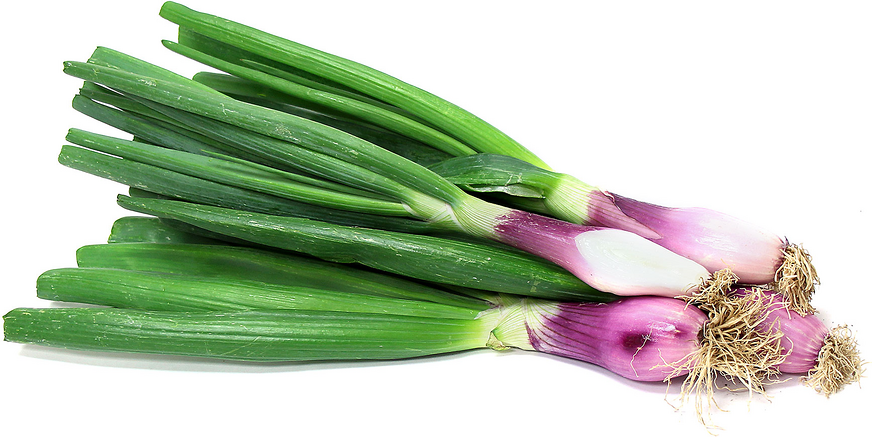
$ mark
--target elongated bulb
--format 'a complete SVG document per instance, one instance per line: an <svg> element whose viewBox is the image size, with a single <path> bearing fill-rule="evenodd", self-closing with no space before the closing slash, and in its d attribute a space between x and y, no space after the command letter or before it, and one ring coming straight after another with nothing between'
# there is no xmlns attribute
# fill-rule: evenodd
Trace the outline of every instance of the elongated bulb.
<svg viewBox="0 0 872 437"><path fill-rule="evenodd" d="M575 239L583 268L578 268L586 276L581 278L593 287L620 295L656 295L668 297L676 297L676 289L692 293L696 284L700 283L710 276L708 270L700 264L679 256L660 246L653 244L633 233L612 229L601 229L594 231L581 233Z"/></svg>
<svg viewBox="0 0 872 437"><path fill-rule="evenodd" d="M472 204L470 208L461 209L458 215L460 224L466 231L493 239L549 260L559 265L596 289L622 296L651 295L674 297L691 294L711 277L711 273L702 265L672 252L632 232L615 229L580 225L519 210L504 208L496 209L489 205Z"/></svg>

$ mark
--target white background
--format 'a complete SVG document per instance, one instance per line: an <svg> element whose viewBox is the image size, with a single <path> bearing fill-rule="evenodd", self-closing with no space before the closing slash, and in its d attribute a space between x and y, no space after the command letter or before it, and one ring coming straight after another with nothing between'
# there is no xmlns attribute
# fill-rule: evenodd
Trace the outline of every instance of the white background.
<svg viewBox="0 0 872 437"><path fill-rule="evenodd" d="M826 325L850 324L866 352L872 351L869 286L872 200L868 150L872 140L872 12L868 2L534 2L508 2L190 1L187 6L234 19L383 70L462 106L509 133L560 170L619 194L671 206L706 206L753 221L802 244L813 254L823 282L814 300ZM675 411L663 385L633 383L588 365L531 353L487 351L395 363L277 365L248 365L205 360L64 351L0 343L0 427L6 435L90 432L94 435L284 435L518 435L536 432L581 435L643 432L647 435L706 435L689 406ZM97 44L115 48L189 76L202 67L161 48L160 39L175 39L174 26L158 17L160 1L81 1L69 2L15 2L3 12L3 155L2 164L4 251L0 313L16 307L52 305L35 299L34 280L43 270L74 265L75 248L104 241L113 220L125 214L113 201L121 186L62 167L55 161L67 127L115 133L72 111L69 103L81 82L61 74L62 60L85 60ZM845 433L869 430L870 388L854 385L826 400L794 379L770 389L770 399L734 394L721 396L724 412L713 415L723 435Z"/></svg>

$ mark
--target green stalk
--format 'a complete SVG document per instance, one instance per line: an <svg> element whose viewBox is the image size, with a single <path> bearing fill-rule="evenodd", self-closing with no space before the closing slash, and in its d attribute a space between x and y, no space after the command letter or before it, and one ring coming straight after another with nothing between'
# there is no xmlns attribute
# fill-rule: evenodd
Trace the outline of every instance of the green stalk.
<svg viewBox="0 0 872 437"><path fill-rule="evenodd" d="M161 16L172 22L206 36L275 61L281 64L289 65L341 84L410 112L464 143L478 152L495 153L513 156L546 168L546 164L531 152L499 130L461 108L425 91L371 68L228 20L195 11L173 2L166 2L161 9Z"/></svg>
<svg viewBox="0 0 872 437"><path fill-rule="evenodd" d="M265 159L252 149L253 143L257 143L258 137L251 133L242 133L236 128L222 123L218 123L150 102L148 104L189 123L187 125L122 95L108 92L85 92L94 98L78 95L73 98L73 108L95 119L132 134L152 144L192 153L221 157L222 159L250 165L250 163L258 164L262 170L275 172L285 178L338 192L362 196L387 199L387 197L345 185L311 177L297 165L288 165L291 169L279 165L273 160ZM111 108L98 102L129 108L132 113ZM274 170L272 166L276 166L280 171ZM142 116L132 115L141 112Z"/></svg>
<svg viewBox="0 0 872 437"><path fill-rule="evenodd" d="M83 88L78 95L74 96L72 105L75 110L94 119L131 134L137 138L152 144L186 152L203 155L227 154L227 147L212 139L183 127L168 117L118 94L89 90ZM256 162L257 157L250 155L246 155L234 150L234 154ZM120 110L108 106L106 104L128 109Z"/></svg>
<svg viewBox="0 0 872 437"><path fill-rule="evenodd" d="M171 241L155 241L143 240L149 236L145 235L138 236L129 235L125 238L130 238L130 241L112 241L113 236L110 231L109 243L132 242L171 244L200 244L223 245L238 247L247 247L271 251L272 248L203 229L191 225L177 220L169 219L162 219L154 217L145 217L155 219L160 223L161 228L167 229L172 229L176 236L182 234L187 235L175 242ZM145 199L175 200L169 198L144 191L131 188L128 194L131 198ZM197 241L197 238L208 240L207 242ZM127 229L132 232L138 232L134 229ZM149 226L148 223L143 226Z"/></svg>
<svg viewBox="0 0 872 437"><path fill-rule="evenodd" d="M243 164L229 160L209 157L95 134L71 128L66 138L71 143L112 155L218 183L326 207L377 215L412 217L401 203L385 201L362 196L343 193L309 184L308 178L274 169L268 169L253 163Z"/></svg>
<svg viewBox="0 0 872 437"><path fill-rule="evenodd" d="M166 130L192 132L172 119L144 105L106 88L91 82L85 82L79 91L79 95L95 102L99 102L113 107L123 114L125 114L135 119L147 120L147 124L153 124L161 126ZM76 99L74 96L74 109L93 117L91 114L75 107ZM167 127L167 125L173 125L175 129Z"/></svg>
<svg viewBox="0 0 872 437"><path fill-rule="evenodd" d="M206 92L201 91L202 85L190 80L170 82L98 65L75 62L66 62L64 71L68 74L171 107L237 126L253 132L279 139L359 166L395 180L404 186L410 189L450 204L460 204L467 196L462 190L435 174L386 150L339 130L284 113L237 101L214 91ZM91 58L123 58L129 61L131 57L99 48ZM398 194L396 187L387 187L384 194ZM403 199L409 203L421 199Z"/></svg>
<svg viewBox="0 0 872 437"><path fill-rule="evenodd" d="M437 225L415 220L396 217L384 217L339 210L294 201L258 192L233 187L170 171L157 167L111 156L73 146L63 146L58 160L63 165L136 188L165 196L211 205L270 214L307 218L341 224L390 229L402 232L424 233L433 232L440 229Z"/></svg>
<svg viewBox="0 0 872 437"><path fill-rule="evenodd" d="M219 58L225 61L243 65L247 62L253 62L279 69L294 78L293 81L314 89L343 95L365 101L384 103L337 83L299 69L279 63L253 53L205 36L184 27L179 27L178 32L179 41L185 45ZM399 107L393 109L399 111Z"/></svg>
<svg viewBox="0 0 872 437"><path fill-rule="evenodd" d="M262 135L228 124L145 100L144 104L171 118L177 123L218 142L220 148L243 158L254 157L253 162L264 163L269 166L298 173L319 175L341 183L327 181L320 179L306 178L305 182L310 185L327 188L339 192L363 194L365 189L368 196L395 200L398 196L417 200L422 195L388 178L352 163L294 145L285 141ZM351 189L356 186L361 189Z"/></svg>
<svg viewBox="0 0 872 437"><path fill-rule="evenodd" d="M467 298L407 279L341 264L332 263L305 257L250 248L211 244L195 244L116 243L110 244L84 246L77 251L78 266L85 269L111 269L160 273L176 275L186 275L230 282L257 282L274 284L280 286L339 291L351 294L375 296L431 302L480 311L486 309L479 300Z"/></svg>
<svg viewBox="0 0 872 437"><path fill-rule="evenodd" d="M230 312L246 310L308 310L386 314L463 319L475 318L479 312L490 307L482 302L477 309L461 308L445 304L357 293L357 289L337 284L339 291L295 285L288 285L241 279L233 275L199 276L193 273L175 274L99 268L69 268L52 270L42 274L37 281L37 296L43 299L155 311L211 311Z"/></svg>
<svg viewBox="0 0 872 437"><path fill-rule="evenodd" d="M412 116L401 109L365 95L354 90L333 82L298 69L281 64L255 54L205 36L189 29L180 27L178 33L179 44L202 53L239 66L254 69L263 72L268 72L274 76L290 81L310 89L335 95L369 104L407 117Z"/></svg>
<svg viewBox="0 0 872 437"><path fill-rule="evenodd" d="M135 216L121 217L113 223L108 242L113 244L136 243L192 244L221 244L218 240L182 231L178 229L168 225L159 219L153 217Z"/></svg>
<svg viewBox="0 0 872 437"><path fill-rule="evenodd" d="M449 159L453 156L412 139L370 124L350 118L336 112L286 95L256 83L225 74L202 72L194 75L193 79L236 99L288 113L339 129L378 145L416 163L427 166Z"/></svg>
<svg viewBox="0 0 872 437"><path fill-rule="evenodd" d="M197 227L254 243L286 250L305 253L334 262L355 262L380 270L422 280L498 292L518 294L560 300L603 301L615 300L615 296L595 290L561 267L535 256L506 247L489 244L479 244L436 237L340 226L300 219L237 211L188 203L155 199L136 199L120 196L118 201L121 206L133 211L181 221Z"/></svg>
<svg viewBox="0 0 872 437"><path fill-rule="evenodd" d="M245 79L251 80L297 98L306 100L412 138L454 156L474 155L477 152L456 139L426 125L410 119L381 105L377 105L355 99L310 88L277 76L285 76L281 72L266 66L261 66L266 72L225 61L180 44L164 41L166 47L179 54L206 65Z"/></svg>
<svg viewBox="0 0 872 437"><path fill-rule="evenodd" d="M486 192L500 192L516 196L538 198L544 197L553 185L559 182L558 174L508 156L491 154L477 154L471 156L454 158L429 166L431 170L439 174L448 180L471 191Z"/></svg>
<svg viewBox="0 0 872 437"><path fill-rule="evenodd" d="M248 59L240 59L239 65L245 66L283 80L293 82L302 86L306 89L317 90L325 92L329 94L345 97L363 103L370 105L383 111L389 111L404 118L408 121L416 121L410 119L411 115L404 111L396 107L353 91L344 91L340 88L326 86L313 81L309 81L301 77L296 74L285 71L278 67L274 67ZM163 41L164 45L184 46L187 48L193 48L189 41L182 38L183 29L180 29L180 41L185 41L185 43L174 43L170 41ZM211 54L215 52L203 50L197 50L206 54ZM189 34L197 35L194 31Z"/></svg>
<svg viewBox="0 0 872 437"><path fill-rule="evenodd" d="M94 308L62 308L40 309L18 308L4 315L4 332L6 341L84 350L135 352L256 361L371 360L401 359L454 352L486 347L491 327L485 321L415 317L385 314L357 314L317 311L249 311L225 313L204 312L190 313Z"/></svg>
<svg viewBox="0 0 872 437"><path fill-rule="evenodd" d="M348 123L354 123L359 125L374 126L356 118L351 117L344 113L319 104L292 96L256 82L227 74L204 71L192 75L192 80L196 81L237 99L251 103L258 102L256 104L300 116L297 112L285 111L284 108L291 107L322 115L325 119L341 120ZM452 155L446 154L450 158Z"/></svg>

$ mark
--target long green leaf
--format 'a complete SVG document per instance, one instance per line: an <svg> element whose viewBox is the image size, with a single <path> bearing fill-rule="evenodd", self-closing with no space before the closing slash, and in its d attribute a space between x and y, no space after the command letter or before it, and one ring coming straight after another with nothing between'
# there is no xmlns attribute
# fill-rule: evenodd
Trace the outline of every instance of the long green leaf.
<svg viewBox="0 0 872 437"><path fill-rule="evenodd" d="M303 177L257 166L251 162L247 164L164 148L87 132L72 128L65 139L75 144L95 150L168 170L218 183L330 208L387 216L411 216L401 203L385 201L356 195L352 195L308 184Z"/></svg>
<svg viewBox="0 0 872 437"><path fill-rule="evenodd" d="M534 193L539 195L527 195L521 197L540 197L551 188L553 184L559 181L559 175L526 162L509 156L482 153L470 156L453 158L430 166L429 168L457 185L461 185L473 191L500 192L517 195L517 191Z"/></svg>
<svg viewBox="0 0 872 437"><path fill-rule="evenodd" d="M557 265L537 257L513 249L422 235L415 235L369 229L346 227L307 220L243 212L182 202L153 199L135 199L119 196L119 204L129 210L177 220L202 228L258 244L304 253L335 262L355 262L380 270L427 281L487 290L561 300L604 301L614 300L616 296L597 291Z"/></svg>
<svg viewBox="0 0 872 437"><path fill-rule="evenodd" d="M476 151L456 139L426 125L413 120L384 107L355 99L310 88L274 75L282 74L271 69L266 72L227 62L180 44L165 41L164 45L171 50L196 61L239 77L260 83L283 93L321 105L414 139L455 156L475 155Z"/></svg>
<svg viewBox="0 0 872 437"><path fill-rule="evenodd" d="M85 246L77 250L77 262L81 268L131 270L195 276L228 281L258 282L359 294L439 303L479 311L487 308L481 301L467 298L407 279L342 264L333 263L306 257L249 248L212 244L192 244L134 243L126 244L117 243Z"/></svg>
<svg viewBox="0 0 872 437"><path fill-rule="evenodd" d="M178 229L168 225L159 219L153 217L135 216L130 216L117 219L113 223L108 241L114 244L137 243L154 243L183 245L202 244L222 244L218 240L182 231Z"/></svg>
<svg viewBox="0 0 872 437"><path fill-rule="evenodd" d="M133 135L138 139L147 141L148 143L186 152L204 155L228 154L227 148L212 139L180 126L171 119L147 107L118 94L95 89L96 85L92 87L83 87L78 95L73 98L73 108L78 111L90 117ZM234 149L235 155L251 160L257 160L256 156L242 154ZM106 105L116 106L122 109L116 109Z"/></svg>
<svg viewBox="0 0 872 437"><path fill-rule="evenodd" d="M270 172L273 167L282 170L275 173L296 181L342 193L361 195L368 197L388 199L388 197L340 184L309 176L296 165L285 167L273 160L265 159L260 155L251 152L251 146L263 137L250 133L231 135L233 130L232 126L199 117L150 102L147 106L125 96L114 92L97 89L98 85L88 83L73 100L74 109L103 122L130 133L140 140L145 140L149 143L187 152L212 156L219 156L225 160L235 160L244 164L253 163ZM186 114L180 119L190 123L186 124L161 113L168 112L173 115ZM124 109L118 110L100 103L108 104ZM151 107L159 107L161 112L155 111Z"/></svg>
<svg viewBox="0 0 872 437"><path fill-rule="evenodd" d="M253 62L282 70L286 74L293 75L295 82L317 89L337 93L363 100L378 101L370 97L337 83L299 69L276 62L256 54L205 36L185 27L179 27L178 32L179 41L190 47L217 57L225 61L243 65L247 62Z"/></svg>
<svg viewBox="0 0 872 437"><path fill-rule="evenodd" d="M386 176L411 189L450 204L462 203L466 196L459 188L423 167L375 145L336 129L285 113L241 102L214 91L206 92L201 91L202 85L191 80L183 81L167 81L99 65L66 61L64 71L68 74L171 107L235 125L251 131L293 143L319 153L323 153ZM122 54L103 49L92 57L112 57L131 58ZM385 194L398 193L396 187L390 187Z"/></svg>
<svg viewBox="0 0 872 437"><path fill-rule="evenodd" d="M67 268L51 270L42 274L37 281L37 296L43 299L155 311L230 311L255 310L309 310L402 315L430 317L474 319L481 310L468 309L438 303L353 292L360 289L344 286L340 283L335 284L338 289L313 288L300 285L285 285L245 279L233 275L201 276L187 272L181 274L98 268ZM488 305L482 304L482 311Z"/></svg>
<svg viewBox="0 0 872 437"><path fill-rule="evenodd" d="M328 109L292 97L256 83L225 74L203 72L195 74L193 79L240 100L282 111L342 130L380 146L421 165L428 166L450 159L451 155L407 137L342 115Z"/></svg>
<svg viewBox="0 0 872 437"><path fill-rule="evenodd" d="M374 198L395 199L405 193L415 198L417 193L391 179L349 162L274 138L249 131L239 127L149 101L143 100L144 104L191 130L210 139L218 142L220 148L229 152L231 156L237 156L278 169L293 173L317 175L340 183L307 177L306 183L313 186L328 188L333 191L344 193L366 195Z"/></svg>
<svg viewBox="0 0 872 437"><path fill-rule="evenodd" d="M334 223L356 226L390 229L402 232L429 233L442 229L436 224L397 217L384 217L339 210L299 202L249 190L241 189L181 174L153 166L119 158L73 146L63 146L58 159L61 164L82 171L152 193L195 202L247 211L314 219Z"/></svg>
<svg viewBox="0 0 872 437"><path fill-rule="evenodd" d="M172 22L206 36L283 64L289 65L336 82L412 113L458 139L479 152L495 153L513 156L546 168L546 164L531 152L496 128L461 108L436 96L386 74L352 61L328 54L229 20L198 12L173 2L166 2L161 9L161 16Z"/></svg>
<svg viewBox="0 0 872 437"><path fill-rule="evenodd" d="M377 314L357 314L311 311L264 311L187 313L95 308L62 308L40 309L18 308L4 315L4 339L8 341L81 350L134 352L255 361L368 360L400 359L461 351L485 347L491 329L479 320L443 319Z"/></svg>

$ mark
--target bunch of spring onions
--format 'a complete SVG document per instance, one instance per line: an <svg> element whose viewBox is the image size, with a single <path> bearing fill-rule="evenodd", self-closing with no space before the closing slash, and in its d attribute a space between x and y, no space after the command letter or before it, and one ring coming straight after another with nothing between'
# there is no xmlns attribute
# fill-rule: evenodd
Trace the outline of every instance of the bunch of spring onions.
<svg viewBox="0 0 872 437"><path fill-rule="evenodd" d="M712 272L728 267L745 284L774 284L793 308L802 313L813 311L809 301L818 277L806 250L750 223L713 211L697 208L664 208L597 189L569 175L554 173L541 159L494 127L459 107L411 85L373 69L224 19L196 12L169 1L161 10L161 16L179 25L178 43L164 42L168 48L180 54L230 74L233 78L204 74L194 79L225 92L267 102L333 116L342 120L348 118L416 141L399 146L413 158L423 155L422 165L431 163L432 148L458 159L437 163L437 171L462 186L478 191L508 193L525 205L569 222L629 231L696 262ZM418 152L422 149L430 149L430 153Z"/></svg>
<svg viewBox="0 0 872 437"><path fill-rule="evenodd" d="M14 309L3 318L6 340L75 349L141 352L257 361L366 360L408 358L482 348L531 350L587 361L636 381L659 381L689 374L688 384L696 390L710 390L716 375L723 374L750 385L762 383L746 374L807 373L819 390L830 390L838 357L853 356L837 348L853 347L839 332L829 335L815 315L798 316L779 303L775 311L760 311L779 297L750 289L736 290L739 298L709 314L680 300L654 296L622 298L602 296L604 303L569 302L486 291L483 287L522 288L526 278L510 273L492 277L481 288L447 287L452 278L464 278L464 268L446 268L444 283L424 282L288 253L223 242L222 235L187 227L179 222L141 217L119 218L107 244L84 246L77 253L78 267L46 271L36 282L39 298L103 306L95 308ZM510 250L469 242L470 248L491 251L496 264L504 266ZM452 241L416 241L419 248L437 251Z"/></svg>
<svg viewBox="0 0 872 437"><path fill-rule="evenodd" d="M597 190L569 176L553 172L531 152L490 125L446 101L370 68L168 1L160 15L179 25L179 41L164 43L169 49L229 74L201 73L190 79L115 50L99 47L86 62L65 62L63 72L85 81L72 105L77 111L133 135L133 141L71 129L58 160L64 165L130 186L129 193L116 199L121 208L155 217L119 219L108 244L81 248L78 268L47 271L38 281L38 295L45 299L98 305L102 308L14 309L4 317L5 339L11 341L77 349L141 352L266 361L398 359L484 348L533 350L591 362L632 380L659 381L685 376L685 392L710 393L719 374L757 392L780 373L805 373L814 388L828 395L858 378L862 368L853 340L841 329L828 333L807 302L817 278L806 252L750 225L708 210L662 208ZM509 195L497 198L480 194L495 191Z"/></svg>
<svg viewBox="0 0 872 437"><path fill-rule="evenodd" d="M470 195L428 169L358 137L300 117L238 101L205 86L119 52L100 47L87 62L66 62L64 71L144 106L169 120L163 122L169 130L180 125L204 137L208 148L200 148L202 155L167 148L166 144L155 145L116 139L75 130L66 139L72 143L91 150L198 178L249 189L312 205L376 216L387 216L428 223L432 227L507 244L556 263L600 291L624 295L659 295L671 297L691 294L710 285L713 276L706 268L632 233L616 229L578 225L484 201ZM82 169L104 176L106 165ZM88 159L68 165L86 167Z"/></svg>

